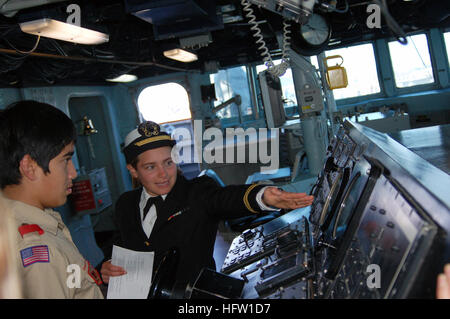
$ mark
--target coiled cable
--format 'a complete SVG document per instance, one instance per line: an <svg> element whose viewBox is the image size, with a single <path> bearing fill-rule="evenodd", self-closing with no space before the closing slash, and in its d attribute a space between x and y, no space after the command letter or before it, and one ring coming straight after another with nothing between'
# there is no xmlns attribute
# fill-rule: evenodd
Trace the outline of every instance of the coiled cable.
<svg viewBox="0 0 450 319"><path fill-rule="evenodd" d="M290 48L290 38L291 40L290 33L290 23L286 20L288 19L284 19L283 22L283 43L282 54L281 63L275 67L274 66L272 74L278 76L283 76L286 71L289 67L289 58L288 51Z"/></svg>
<svg viewBox="0 0 450 319"><path fill-rule="evenodd" d="M289 67L289 61L288 50L290 46L290 34L289 23L285 18L283 21L283 43L281 63L277 65L275 65L272 59L263 37L252 8L250 3L246 0L241 0L241 4L246 16L249 20L248 22L251 26L250 28L253 32L253 36L256 40L255 44L259 45L258 50L262 50L261 55L263 59L264 64L268 67L268 71L273 75L279 77L283 75Z"/></svg>

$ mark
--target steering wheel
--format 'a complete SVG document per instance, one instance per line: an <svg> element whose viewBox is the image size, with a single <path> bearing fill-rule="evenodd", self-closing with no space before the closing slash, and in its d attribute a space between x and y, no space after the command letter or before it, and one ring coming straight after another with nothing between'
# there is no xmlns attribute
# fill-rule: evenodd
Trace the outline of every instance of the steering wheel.
<svg viewBox="0 0 450 319"><path fill-rule="evenodd" d="M151 285L149 294L147 299L169 299L171 295L173 287L175 283L175 273L177 269L179 260L179 252L177 248L174 247L165 252L159 265L155 273L155 275Z"/></svg>

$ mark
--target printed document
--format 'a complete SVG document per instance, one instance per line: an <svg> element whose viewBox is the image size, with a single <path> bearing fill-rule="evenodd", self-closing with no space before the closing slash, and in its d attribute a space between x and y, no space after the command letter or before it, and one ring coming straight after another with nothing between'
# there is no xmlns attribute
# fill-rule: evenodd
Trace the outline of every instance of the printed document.
<svg viewBox="0 0 450 319"><path fill-rule="evenodd" d="M154 258L154 252L140 252L127 249L114 245L112 252L112 258L111 263L114 265L121 266L126 270L127 274L119 276L110 277L107 294L107 299L147 299L151 284Z"/></svg>

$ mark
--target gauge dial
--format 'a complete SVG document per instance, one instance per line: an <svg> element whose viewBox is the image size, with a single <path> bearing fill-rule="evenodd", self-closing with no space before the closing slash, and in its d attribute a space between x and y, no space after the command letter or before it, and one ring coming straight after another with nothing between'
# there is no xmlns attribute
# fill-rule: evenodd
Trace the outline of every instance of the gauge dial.
<svg viewBox="0 0 450 319"><path fill-rule="evenodd" d="M323 16L316 14L312 14L307 23L301 26L301 30L300 33L304 40L304 41L312 46L320 46L326 42L327 42L330 36L330 27L328 23Z"/></svg>

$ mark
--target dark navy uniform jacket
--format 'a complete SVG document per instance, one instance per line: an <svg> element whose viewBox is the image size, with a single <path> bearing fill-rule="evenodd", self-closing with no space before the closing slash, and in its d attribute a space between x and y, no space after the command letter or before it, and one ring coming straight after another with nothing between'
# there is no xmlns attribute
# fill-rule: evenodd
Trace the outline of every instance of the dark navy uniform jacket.
<svg viewBox="0 0 450 319"><path fill-rule="evenodd" d="M259 185L234 185L223 187L218 186L212 178L204 176L188 180L179 174L174 187L167 196L162 207L157 208L157 220L148 239L142 227L139 205L142 187L122 194L116 204L114 220L119 231L116 235L115 245L138 251L155 251L154 272L158 265L163 254L172 247L176 247L180 254L179 264L175 275L177 282L189 282L193 283L202 268L207 267L215 270L215 263L213 257L214 246L219 220L236 218L261 212L256 200L256 195L263 186Z"/></svg>

